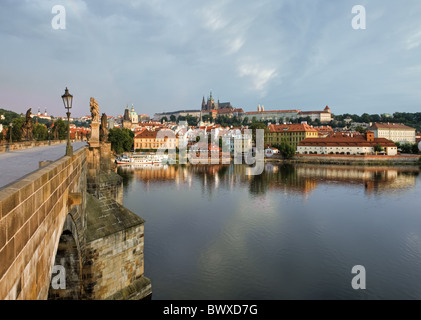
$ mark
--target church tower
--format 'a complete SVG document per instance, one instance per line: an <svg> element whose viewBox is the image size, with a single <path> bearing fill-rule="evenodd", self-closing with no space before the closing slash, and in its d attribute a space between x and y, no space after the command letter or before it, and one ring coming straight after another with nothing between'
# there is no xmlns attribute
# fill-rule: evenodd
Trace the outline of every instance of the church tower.
<svg viewBox="0 0 421 320"><path fill-rule="evenodd" d="M210 91L210 96L207 103L207 111L211 111L215 109L215 102L212 95L212 91Z"/></svg>
<svg viewBox="0 0 421 320"><path fill-rule="evenodd" d="M123 119L123 128L131 129L132 125L132 122L130 116L130 112L128 104L127 107L125 110L124 116Z"/></svg>
<svg viewBox="0 0 421 320"><path fill-rule="evenodd" d="M203 111L207 111L206 108L205 98L203 95L202 106L201 110Z"/></svg>

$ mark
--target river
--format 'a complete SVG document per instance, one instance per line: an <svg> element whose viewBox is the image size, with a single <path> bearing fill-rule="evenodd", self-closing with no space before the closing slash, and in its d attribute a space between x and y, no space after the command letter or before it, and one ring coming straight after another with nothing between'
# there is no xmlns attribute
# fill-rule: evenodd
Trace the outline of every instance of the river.
<svg viewBox="0 0 421 320"><path fill-rule="evenodd" d="M421 299L421 178L417 167L364 167L309 165L282 165L267 163L263 175L248 176L244 165L172 166L153 168L119 168L118 173L124 178L124 205L145 219L145 275L151 279L153 288L153 299L242 299ZM364 266L366 274L366 290L355 290L350 283L357 274L352 274L353 266Z"/></svg>

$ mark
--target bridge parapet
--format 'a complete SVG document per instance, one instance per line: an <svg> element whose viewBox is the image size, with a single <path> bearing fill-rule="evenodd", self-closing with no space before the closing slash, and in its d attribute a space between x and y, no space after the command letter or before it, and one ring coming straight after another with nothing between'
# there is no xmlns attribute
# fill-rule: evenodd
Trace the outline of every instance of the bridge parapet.
<svg viewBox="0 0 421 320"><path fill-rule="evenodd" d="M66 220L70 214L77 233L74 238L78 240L78 246L83 252L85 243L86 217L85 209L86 199L87 148L81 148L71 157L65 157L27 176L6 188L0 191L0 299L47 299L55 257ZM81 196L79 204L75 205L73 200L69 201L69 195L76 194Z"/></svg>

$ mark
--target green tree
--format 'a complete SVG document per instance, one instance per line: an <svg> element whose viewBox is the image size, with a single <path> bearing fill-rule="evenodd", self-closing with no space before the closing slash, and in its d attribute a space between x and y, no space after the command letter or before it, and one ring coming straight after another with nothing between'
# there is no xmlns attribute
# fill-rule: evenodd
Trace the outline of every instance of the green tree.
<svg viewBox="0 0 421 320"><path fill-rule="evenodd" d="M360 126L358 126L355 128L355 132L356 131L360 133L366 133L366 129Z"/></svg>
<svg viewBox="0 0 421 320"><path fill-rule="evenodd" d="M54 138L53 132L58 131L58 138L59 140L63 140L67 139L67 123L61 119L57 119L53 124L54 126L52 129L52 135Z"/></svg>
<svg viewBox="0 0 421 320"><path fill-rule="evenodd" d="M4 126L8 126L14 119L19 118L20 118L20 115L12 111L7 110L3 109L0 109L0 115L3 115L5 119L2 120L0 116L0 124L3 124Z"/></svg>
<svg viewBox="0 0 421 320"><path fill-rule="evenodd" d="M33 129L33 138L38 141L43 141L48 139L48 130L46 126L38 123L38 124L35 125Z"/></svg>
<svg viewBox="0 0 421 320"><path fill-rule="evenodd" d="M109 132L109 140L111 143L111 147L114 152L118 154L120 154L124 152L130 152L133 146L134 141L133 139L134 135L132 131L126 128L122 129L118 128L112 128Z"/></svg>
<svg viewBox="0 0 421 320"><path fill-rule="evenodd" d="M2 141L4 137L3 132L2 130L0 133L0 143Z"/></svg>
<svg viewBox="0 0 421 320"><path fill-rule="evenodd" d="M410 143L400 144L400 148L402 152L402 153L413 154L418 154L419 151L418 146L415 142L415 144Z"/></svg>
<svg viewBox="0 0 421 320"><path fill-rule="evenodd" d="M380 145L378 144L374 146L374 150L376 153L377 154L379 152L383 152L384 150L384 148Z"/></svg>
<svg viewBox="0 0 421 320"><path fill-rule="evenodd" d="M295 156L296 152L296 149L286 141L284 141L277 145L273 146L278 149L281 156L285 159L291 159Z"/></svg>
<svg viewBox="0 0 421 320"><path fill-rule="evenodd" d="M19 118L15 118L12 122L13 123L13 127L11 131L9 126L9 128L6 135L6 139L9 143L10 139L10 135L12 132L12 138L13 142L16 142L21 141L22 137L22 127L24 124L24 118L20 117Z"/></svg>
<svg viewBox="0 0 421 320"><path fill-rule="evenodd" d="M256 123L252 123L249 127L252 131L252 140L255 146L256 144L256 134L258 129L264 130L264 135L266 135L267 134L269 130L267 126L263 123L255 122Z"/></svg>
<svg viewBox="0 0 421 320"><path fill-rule="evenodd" d="M168 118L167 117L163 117L161 120L161 123L168 122Z"/></svg>
<svg viewBox="0 0 421 320"><path fill-rule="evenodd" d="M191 116L193 115L187 115L185 118L185 119L187 122L189 126L193 126L197 125L198 121L198 118L196 117Z"/></svg>
<svg viewBox="0 0 421 320"><path fill-rule="evenodd" d="M172 122L176 122L177 119L176 119L175 115L172 114L170 117L170 121Z"/></svg>

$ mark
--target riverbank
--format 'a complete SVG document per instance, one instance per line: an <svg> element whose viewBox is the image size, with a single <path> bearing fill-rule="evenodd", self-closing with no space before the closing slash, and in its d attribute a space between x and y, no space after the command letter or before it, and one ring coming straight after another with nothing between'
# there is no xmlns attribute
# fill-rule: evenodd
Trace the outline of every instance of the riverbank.
<svg viewBox="0 0 421 320"><path fill-rule="evenodd" d="M396 156L374 155L361 156L357 155L296 155L292 160L285 160L280 156L276 155L271 158L265 158L266 162L278 162L294 164L306 163L311 164L319 164L342 165L366 165L364 166L386 165L390 166L401 165L418 166L419 164L420 155L400 155Z"/></svg>

